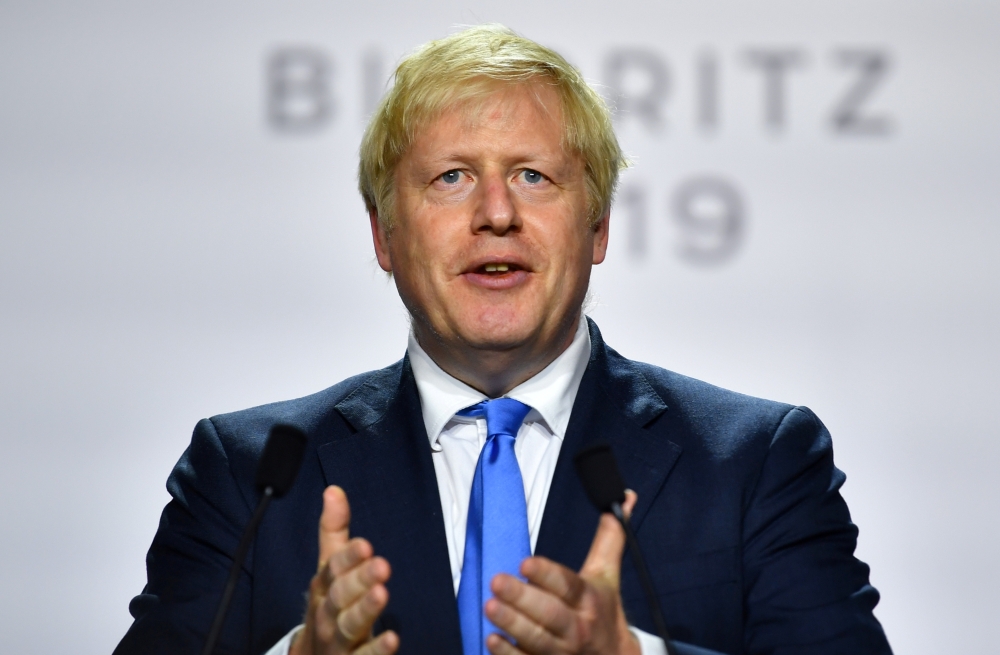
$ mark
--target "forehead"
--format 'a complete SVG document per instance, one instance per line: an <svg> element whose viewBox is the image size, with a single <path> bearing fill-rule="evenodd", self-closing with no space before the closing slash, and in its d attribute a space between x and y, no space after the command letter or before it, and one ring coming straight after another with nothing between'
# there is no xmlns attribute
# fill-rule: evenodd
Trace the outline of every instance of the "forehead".
<svg viewBox="0 0 1000 655"><path fill-rule="evenodd" d="M518 115L530 114L556 124L561 128L563 116L561 99L552 85L541 81L527 83L494 85L468 98L457 98L443 107L440 115L452 114L461 116L465 125L475 126L484 122L490 122L515 120Z"/></svg>
<svg viewBox="0 0 1000 655"><path fill-rule="evenodd" d="M561 148L565 142L566 130L563 120L562 100L553 86L542 82L517 83L496 83L458 96L442 104L441 108L419 123L411 141L411 149L420 149L429 142L455 142L480 138L487 139L505 136L509 139L516 135L534 141L541 140Z"/></svg>

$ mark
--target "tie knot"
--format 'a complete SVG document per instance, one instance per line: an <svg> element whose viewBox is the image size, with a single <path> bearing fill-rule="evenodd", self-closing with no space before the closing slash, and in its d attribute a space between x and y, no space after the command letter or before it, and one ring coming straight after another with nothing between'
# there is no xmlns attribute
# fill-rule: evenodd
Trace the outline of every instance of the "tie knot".
<svg viewBox="0 0 1000 655"><path fill-rule="evenodd" d="M466 416L485 416L487 427L488 436L505 435L516 437L520 427L531 408L527 405L511 398L502 397L496 399L484 401L463 410L458 414Z"/></svg>

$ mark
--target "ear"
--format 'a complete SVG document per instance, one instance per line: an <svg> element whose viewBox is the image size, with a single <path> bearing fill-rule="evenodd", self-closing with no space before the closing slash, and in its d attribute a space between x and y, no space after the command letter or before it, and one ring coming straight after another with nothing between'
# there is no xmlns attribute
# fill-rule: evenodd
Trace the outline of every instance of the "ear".
<svg viewBox="0 0 1000 655"><path fill-rule="evenodd" d="M392 267L388 241L389 241L388 235L380 222L376 210L371 210L369 213L373 242L376 256L380 267L385 271L391 273Z"/></svg>
<svg viewBox="0 0 1000 655"><path fill-rule="evenodd" d="M593 257L592 262L594 265L601 264L605 259L607 252L609 233L610 209L608 209L594 227Z"/></svg>

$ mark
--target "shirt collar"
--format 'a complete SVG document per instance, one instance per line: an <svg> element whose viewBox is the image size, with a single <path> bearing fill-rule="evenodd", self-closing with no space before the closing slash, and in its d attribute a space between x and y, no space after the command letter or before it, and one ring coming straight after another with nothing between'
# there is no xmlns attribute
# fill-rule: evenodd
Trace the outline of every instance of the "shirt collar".
<svg viewBox="0 0 1000 655"><path fill-rule="evenodd" d="M534 410L525 420L543 420L553 434L560 438L564 437L578 389L590 358L591 344L586 318L582 317L570 346L539 373L517 386L505 395L528 405ZM453 377L440 368L422 348L411 331L407 351L420 398L425 428L433 449L438 450L441 433L458 411L487 399L486 395Z"/></svg>

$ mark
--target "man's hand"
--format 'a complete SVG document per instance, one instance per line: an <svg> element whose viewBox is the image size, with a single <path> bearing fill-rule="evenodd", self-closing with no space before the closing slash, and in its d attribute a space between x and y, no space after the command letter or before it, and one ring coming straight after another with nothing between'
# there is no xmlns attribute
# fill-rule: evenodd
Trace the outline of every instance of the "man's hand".
<svg viewBox="0 0 1000 655"><path fill-rule="evenodd" d="M324 505L319 527L319 570L310 583L310 598L304 627L290 649L290 655L337 655L351 653L359 655L391 655L399 648L399 638L393 631L387 631L372 639L372 625L388 602L388 592L384 584L389 579L391 571L387 560L375 556L371 543L361 538L349 539L350 508L344 490L331 485L323 493Z"/></svg>
<svg viewBox="0 0 1000 655"><path fill-rule="evenodd" d="M527 584L510 575L500 574L493 579L491 586L494 596L485 605L487 617L514 640L517 645L495 633L487 637L487 645L492 655L548 655L565 654L640 655L639 644L629 630L620 597L620 574L626 534L612 514L603 514L586 561L578 574L561 565L541 557L530 557L521 564L521 572L528 580ZM623 509L629 515L638 497L629 490Z"/></svg>

